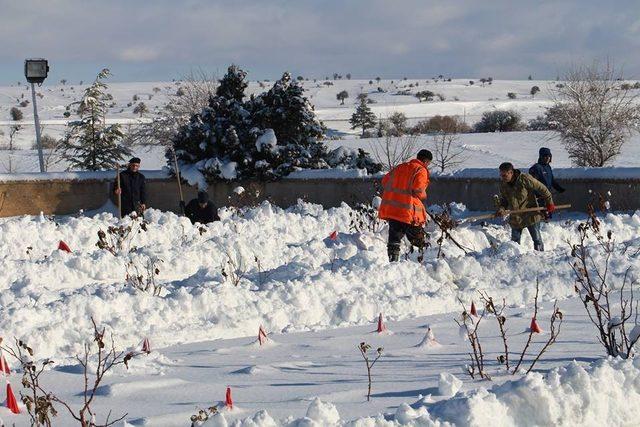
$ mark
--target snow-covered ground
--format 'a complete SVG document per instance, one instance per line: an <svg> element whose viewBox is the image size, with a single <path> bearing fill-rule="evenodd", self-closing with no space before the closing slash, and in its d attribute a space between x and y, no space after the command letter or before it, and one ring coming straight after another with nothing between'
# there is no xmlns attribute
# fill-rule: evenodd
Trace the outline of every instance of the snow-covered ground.
<svg viewBox="0 0 640 427"><path fill-rule="evenodd" d="M57 363L43 377L43 384L75 405L81 401L82 375L74 356L91 337L91 317L114 333L119 348L136 348L148 336L154 352L133 360L129 372L120 367L106 378L95 407L103 418L111 408L114 415L127 412L129 424L161 426L189 425L189 415L224 399L225 388L231 386L235 400L234 410L222 412L227 422L252 416L255 425L328 425L360 419L352 425L426 425L448 421L461 425L630 425L637 418L640 399L640 367L637 362L607 361L580 303L575 298L568 240L574 239L577 215L559 216L541 228L547 252L535 253L528 235L520 247L508 241L509 231L503 224L463 225L454 231L455 238L472 250L467 255L448 242L444 245L445 259L437 259L432 248L421 265L414 258L390 265L386 258L385 231L356 233L349 230L351 209L345 205L332 209L301 203L284 211L266 203L239 214L221 210L223 220L201 230L177 215L151 210L146 213L147 231L136 232L117 256L96 247L97 231L118 223L109 212L90 217L21 217L0 219L0 329L7 343L13 335L26 340L39 358L52 357ZM487 319L481 333L491 382L472 380L463 373L469 350L453 320L462 310L457 298L478 304L478 290L488 291L498 301L505 297L512 358L521 349L531 317L536 278L540 283L542 328L546 330L553 300L557 299L565 317L560 338L529 377L506 375L496 360L502 345L493 320ZM639 214L608 214L602 218L604 230L612 230L617 243L631 247L612 256L610 273L617 284L627 267L637 275L640 220ZM150 259L158 259L160 296L139 292L126 285L127 262L132 260L142 267ZM363 341L385 349L373 372L372 402L366 402L366 369L356 346ZM270 333L270 343L261 347L255 341L260 324ZM375 334L375 321L382 312L390 333ZM529 362L548 335L538 335L526 358ZM0 413L6 422L26 423L26 417ZM422 343L429 324L438 343ZM443 372L451 373L463 381L460 394L450 397L460 386ZM56 425L73 425L63 410ZM56 249L61 239L74 251L67 253ZM235 287L232 271L244 273ZM226 425L219 416L209 425ZM16 375L11 379L14 388L20 388ZM337 230L336 242L327 237ZM467 215L459 205L455 212Z"/></svg>

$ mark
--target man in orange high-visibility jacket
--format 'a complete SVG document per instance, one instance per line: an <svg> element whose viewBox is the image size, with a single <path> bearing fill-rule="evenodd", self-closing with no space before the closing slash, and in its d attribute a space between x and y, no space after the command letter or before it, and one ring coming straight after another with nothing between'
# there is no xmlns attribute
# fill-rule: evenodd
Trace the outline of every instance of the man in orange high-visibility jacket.
<svg viewBox="0 0 640 427"><path fill-rule="evenodd" d="M397 166L383 177L382 181L383 191L382 199L379 209L379 218L389 222L388 255L391 262L398 261L399 257L402 238L406 235L412 245L421 247L424 243L424 232L423 228L426 222L426 210L422 201L426 198L426 190L429 183L429 175L428 166L433 158L431 152L427 150L422 150L417 154L417 158Z"/></svg>

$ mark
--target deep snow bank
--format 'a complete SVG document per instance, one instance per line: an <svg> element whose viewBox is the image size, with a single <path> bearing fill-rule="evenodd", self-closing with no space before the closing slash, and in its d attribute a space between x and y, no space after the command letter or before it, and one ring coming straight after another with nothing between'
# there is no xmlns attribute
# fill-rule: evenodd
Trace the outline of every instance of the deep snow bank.
<svg viewBox="0 0 640 427"><path fill-rule="evenodd" d="M562 425L567 426L616 426L635 425L640 416L640 360L627 361L604 359L585 367L573 362L564 367L554 369L545 375L534 373L517 380L494 386L489 389L483 388L459 393L455 396L434 403L429 395L410 405L401 404L394 414L381 415L348 421L342 420L334 405L316 400L310 404L305 417L294 419L275 420L264 410L251 417L228 424L223 413L208 421L204 426L219 426L223 425L264 427L285 426L329 426L334 425L354 427L431 426L489 426L493 427Z"/></svg>
<svg viewBox="0 0 640 427"><path fill-rule="evenodd" d="M0 329L5 337L17 336L27 339L40 357L70 355L80 352L82 343L90 337L90 316L114 331L118 344L135 345L148 336L154 347L186 342L254 335L262 323L270 333L370 323L382 312L390 320L459 310L457 296L469 301L481 288L516 305L533 300L532 282L539 276L544 300L573 294L573 282L566 240L573 236L573 226L560 221L544 225L542 231L548 253L535 253L527 235L521 247L508 241L509 230L501 225L462 227L453 232L458 240L475 251L468 255L446 242L446 259L435 260L435 249L429 250L424 265L410 260L389 265L386 255L386 233L349 233L351 209L347 206L328 210L304 202L284 211L265 203L240 215L222 211L223 220L202 230L174 214L151 210L147 212L148 230L135 233L129 244L132 253L117 256L96 247L97 231L118 223L111 214L51 220L43 217L21 217L0 220ZM150 258L162 259L158 281L164 288L159 298L126 286L126 263L132 258L141 265ZM634 244L640 228L640 215L608 215L604 220L605 229L612 229L618 241ZM237 287L229 281L229 256L244 275ZM612 257L612 273L622 271L631 261L619 255ZM74 250L71 254L55 250L62 239ZM327 246L327 237L334 229L339 231L337 242Z"/></svg>

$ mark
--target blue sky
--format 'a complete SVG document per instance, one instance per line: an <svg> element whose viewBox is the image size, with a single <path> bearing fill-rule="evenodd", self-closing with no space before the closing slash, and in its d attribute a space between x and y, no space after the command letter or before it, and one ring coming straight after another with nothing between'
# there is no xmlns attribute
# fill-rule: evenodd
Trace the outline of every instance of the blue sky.
<svg viewBox="0 0 640 427"><path fill-rule="evenodd" d="M631 78L640 78L640 1L622 0L605 2L596 0L518 1L339 0L312 1L300 0L171 1L161 0L96 1L90 0L0 0L0 85L24 81L22 69L25 57L45 57L50 60L52 70L50 82L65 78L72 82L92 79L100 68L109 67L114 75L112 81L148 81L177 79L197 67L220 75L232 61L248 69L250 79L276 78L286 69L296 75L321 78L334 72L345 74L349 72L356 78L389 77L428 77L440 74L456 77L483 77L526 79L529 74L537 78L554 78L573 64L609 57Z"/></svg>

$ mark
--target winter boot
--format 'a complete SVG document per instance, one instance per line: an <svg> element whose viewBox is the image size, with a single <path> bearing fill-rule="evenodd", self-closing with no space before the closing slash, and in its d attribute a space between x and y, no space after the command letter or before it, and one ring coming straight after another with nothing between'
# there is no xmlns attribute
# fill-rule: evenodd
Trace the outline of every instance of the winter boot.
<svg viewBox="0 0 640 427"><path fill-rule="evenodd" d="M399 261L400 249L400 247L395 245L389 245L388 248L388 253L389 261L391 262L395 262Z"/></svg>

